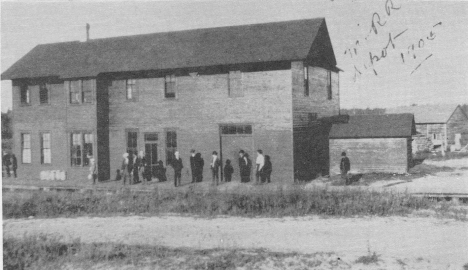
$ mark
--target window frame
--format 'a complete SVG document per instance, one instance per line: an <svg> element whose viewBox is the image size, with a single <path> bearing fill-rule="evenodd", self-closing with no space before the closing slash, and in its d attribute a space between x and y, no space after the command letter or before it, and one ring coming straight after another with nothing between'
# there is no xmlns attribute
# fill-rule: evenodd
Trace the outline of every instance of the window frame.
<svg viewBox="0 0 468 270"><path fill-rule="evenodd" d="M133 102L137 101L137 79L126 79L125 82L125 97L126 101L133 101ZM129 99L129 94L128 96L129 91L129 86L133 86L130 88L131 90L131 96Z"/></svg>
<svg viewBox="0 0 468 270"><path fill-rule="evenodd" d="M39 86L39 104L42 105L49 105L50 103L50 93L49 84L45 83L40 83ZM46 93L46 98L47 96L46 102L43 102L43 89L45 89Z"/></svg>
<svg viewBox="0 0 468 270"><path fill-rule="evenodd" d="M165 152L166 158L165 156L166 162L166 166L169 165L171 165L174 158L174 153L179 150L177 150L178 146L178 141L177 137L178 137L177 133L177 129L176 129L169 128L164 130L165 138L165 143L164 141L165 148ZM169 133L174 133L175 135L175 139L173 140L175 143L175 147L172 143L169 147Z"/></svg>
<svg viewBox="0 0 468 270"><path fill-rule="evenodd" d="M92 131L82 130L78 130L74 131L70 131L69 136L70 140L69 144L70 148L70 155L69 153L70 161L70 166L73 167L80 168L78 167L83 167L85 168L90 166L90 164L88 156L94 156L95 150L95 136L93 132ZM74 141L75 141L73 137L74 134L79 135L79 142L78 146L80 147L80 155L74 155ZM88 151L86 149L86 135L91 135L91 154L93 155L88 155ZM74 159L79 159L81 164L77 165L73 162Z"/></svg>
<svg viewBox="0 0 468 270"><path fill-rule="evenodd" d="M96 80L90 79L78 79L76 80L71 80L64 82L67 84L68 98L68 104L73 105L77 105L92 104L94 103L95 81ZM72 88L73 82L78 82L78 90L72 92ZM72 93L78 93L80 97L72 99ZM85 83L90 85L89 89L84 87ZM89 99L90 100L86 99L87 93L89 93Z"/></svg>
<svg viewBox="0 0 468 270"><path fill-rule="evenodd" d="M130 153L129 151L131 150L134 155L136 151L137 155L138 153L138 148L139 130L137 129L126 129L125 132L125 139L126 139L125 143L126 149L126 153ZM129 133L136 133L135 144L135 146L133 147L129 147Z"/></svg>
<svg viewBox="0 0 468 270"><path fill-rule="evenodd" d="M254 130L253 125L248 123L244 124L244 123L240 124L220 124L220 135L223 136L253 136ZM227 128L227 133L226 131Z"/></svg>
<svg viewBox="0 0 468 270"><path fill-rule="evenodd" d="M32 152L31 148L32 144L32 139L31 132L21 132L21 163L24 164L32 164ZM25 159L24 151L27 149L29 149L29 162L25 162L24 157ZM25 142L24 137L25 135L29 135L29 148L25 148Z"/></svg>
<svg viewBox="0 0 468 270"><path fill-rule="evenodd" d="M333 96L332 87L332 72L331 70L327 70L327 98L328 100L332 100Z"/></svg>
<svg viewBox="0 0 468 270"><path fill-rule="evenodd" d="M177 97L177 78L175 74L167 74L169 75L165 75L164 80L165 80L164 85L164 98L170 100L176 99ZM172 86L173 93L169 93L168 90L171 88L168 86ZM173 94L173 96L171 95L168 94Z"/></svg>
<svg viewBox="0 0 468 270"><path fill-rule="evenodd" d="M309 66L305 64L303 68L304 74L304 95L305 97L309 97L310 96L309 77Z"/></svg>
<svg viewBox="0 0 468 270"><path fill-rule="evenodd" d="M25 84L21 84L23 85L20 85L20 105L23 106L30 106L31 104L31 90L29 86L30 85ZM26 93L26 96L24 96L24 93Z"/></svg>
<svg viewBox="0 0 468 270"><path fill-rule="evenodd" d="M52 163L51 139L51 132L49 131L39 132L40 144L40 164L45 165L51 165ZM49 136L48 140L49 140L48 144L49 144L48 148L45 148L44 145L44 135L45 135L48 134ZM45 154L44 150L47 149L49 150L49 162L45 162Z"/></svg>

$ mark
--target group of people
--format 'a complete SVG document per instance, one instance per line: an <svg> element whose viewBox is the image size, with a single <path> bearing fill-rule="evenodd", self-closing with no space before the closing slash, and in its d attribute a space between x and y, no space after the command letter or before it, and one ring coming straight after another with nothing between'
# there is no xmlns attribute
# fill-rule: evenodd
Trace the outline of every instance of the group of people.
<svg viewBox="0 0 468 270"><path fill-rule="evenodd" d="M263 156L263 150L257 150L256 169L256 183L270 183L271 179L272 165L270 157L267 155ZM195 149L191 149L190 163L192 175L192 179L191 183L203 182L203 173L204 161L200 153L196 153ZM243 150L239 150L239 170L241 178L241 182L244 183L250 182L250 178L252 167L252 163L250 160L249 155ZM222 166L222 162L216 151L213 151L210 166L212 174L212 181L213 185L218 185L220 181L220 174ZM174 186L180 186L181 171L183 167L182 160L180 157L178 151L175 154L175 167L172 163L175 173ZM231 182L234 169L229 158L227 159L223 170L224 182Z"/></svg>
<svg viewBox="0 0 468 270"><path fill-rule="evenodd" d="M141 182L145 184L152 179L153 174L161 182L167 181L165 168L163 163L160 159L154 169L145 157L143 151L140 151L138 155L131 153L124 153L122 163L121 170L117 171L117 180L123 180L123 184L135 184ZM212 174L212 181L213 185L218 185L220 181L220 172L223 170L224 182L231 182L234 171L231 160L227 159L223 169L221 159L216 151L213 151L210 163L210 167ZM272 164L269 155L264 156L262 150L257 150L256 169L256 183L271 183ZM203 181L203 170L205 162L201 154L192 149L190 152L190 166L192 177L191 183L198 183ZM244 150L239 151L239 170L242 183L250 182L250 178L252 166L249 156ZM177 187L181 185L182 171L184 167L180 154L177 150L168 165L173 166L174 172L174 186Z"/></svg>
<svg viewBox="0 0 468 270"><path fill-rule="evenodd" d="M255 174L256 178L256 184L265 183L271 183L272 164L271 159L269 155L263 155L263 151L260 149L257 150L256 166L256 170ZM250 182L250 178L252 166L252 163L250 159L248 154L241 150L239 153L239 164L241 180L242 183Z"/></svg>
<svg viewBox="0 0 468 270"><path fill-rule="evenodd" d="M13 174L16 179L17 175L17 167L18 167L17 163L17 159L15 155L15 154L4 153L3 157L2 158L2 164L5 169L7 176L7 177L11 177L11 169L13 172Z"/></svg>
<svg viewBox="0 0 468 270"><path fill-rule="evenodd" d="M117 176L116 180L123 180L123 185L130 184L134 184L141 183L146 184L152 180L153 170L154 170L155 175L161 183L167 181L166 174L166 169L163 164L163 160L159 160L156 166L153 169L149 159L146 158L143 151L141 151L137 154L130 151L129 153L124 153L122 162L120 170L117 170Z"/></svg>

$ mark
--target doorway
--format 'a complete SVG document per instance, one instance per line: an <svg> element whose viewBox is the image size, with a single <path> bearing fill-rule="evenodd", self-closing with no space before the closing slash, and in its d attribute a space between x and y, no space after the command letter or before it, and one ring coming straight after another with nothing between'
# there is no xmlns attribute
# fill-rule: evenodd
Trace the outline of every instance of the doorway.
<svg viewBox="0 0 468 270"><path fill-rule="evenodd" d="M144 135L145 147L145 159L148 160L148 161L151 166L151 170L153 178L154 177L156 173L156 168L155 168L158 162L158 148L157 144L158 140L158 133L145 133Z"/></svg>
<svg viewBox="0 0 468 270"><path fill-rule="evenodd" d="M234 172L232 176L232 182L240 182L239 160L239 151L244 150L248 154L250 159L252 160L254 152L253 153L254 146L252 132L252 125L223 125L220 127L221 143L221 156L224 165L228 159L231 160L231 164L234 168Z"/></svg>

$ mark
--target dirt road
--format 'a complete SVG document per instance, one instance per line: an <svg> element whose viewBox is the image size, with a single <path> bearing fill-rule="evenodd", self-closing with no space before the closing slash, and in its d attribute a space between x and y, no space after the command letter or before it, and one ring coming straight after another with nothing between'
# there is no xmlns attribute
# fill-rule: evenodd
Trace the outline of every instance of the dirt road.
<svg viewBox="0 0 468 270"><path fill-rule="evenodd" d="M367 254L368 250L382 254L384 259L395 261L396 259L427 260L430 265L440 269L459 269L468 262L468 223L454 220L444 220L432 218L419 218L399 217L377 218L322 219L317 217L285 218L278 219L264 218L251 219L247 218L225 217L211 219L175 216L170 215L161 217L142 217L138 216L122 217L92 218L83 217L77 218L3 220L4 235L21 236L25 233L31 234L38 233L59 234L67 238L80 237L83 242L102 242L109 241L134 244L162 245L172 247L189 247L198 249L217 248L264 248L274 251L295 251L303 253L334 252L339 256L350 261Z"/></svg>

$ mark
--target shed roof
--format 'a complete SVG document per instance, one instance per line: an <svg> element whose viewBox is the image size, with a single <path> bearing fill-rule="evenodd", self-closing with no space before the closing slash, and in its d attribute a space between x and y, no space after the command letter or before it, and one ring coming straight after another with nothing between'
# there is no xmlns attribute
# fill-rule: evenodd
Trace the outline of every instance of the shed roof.
<svg viewBox="0 0 468 270"><path fill-rule="evenodd" d="M246 25L189 30L99 39L95 39L85 42L77 41L38 45L2 74L2 80L9 79L48 77L73 78L80 77L94 77L101 73L142 71L238 64L313 59L321 59L332 67L336 67L336 61L324 18Z"/></svg>
<svg viewBox="0 0 468 270"><path fill-rule="evenodd" d="M446 123L454 112L457 109L458 105L450 104L439 104L435 105L427 105L405 106L385 109L387 113L410 113L414 114L416 124L417 123Z"/></svg>
<svg viewBox="0 0 468 270"><path fill-rule="evenodd" d="M412 114L387 114L383 115L356 115L350 116L348 123L342 124L334 124L331 129L329 138L333 139L342 138L385 138L406 137L410 137L416 133L414 118Z"/></svg>

